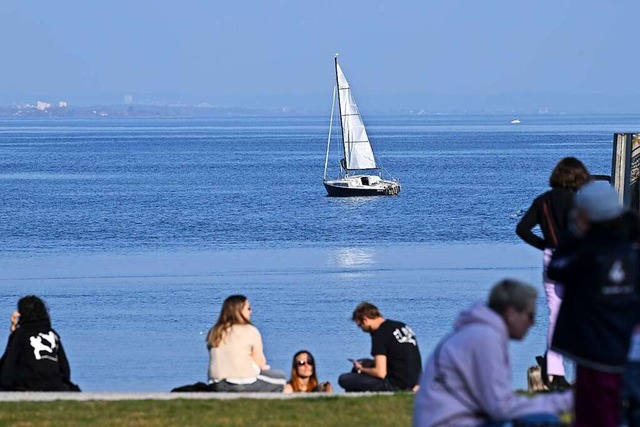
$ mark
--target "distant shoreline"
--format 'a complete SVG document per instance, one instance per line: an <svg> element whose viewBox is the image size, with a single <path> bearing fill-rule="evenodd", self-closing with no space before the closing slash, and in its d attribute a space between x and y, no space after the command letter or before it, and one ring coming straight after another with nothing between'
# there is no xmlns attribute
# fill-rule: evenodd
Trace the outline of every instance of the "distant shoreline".
<svg viewBox="0 0 640 427"><path fill-rule="evenodd" d="M330 110L280 107L276 108L262 108L176 105L134 104L95 105L63 107L53 106L45 108L30 104L0 106L0 119L106 119L110 118L125 119L145 119L158 118L177 119L267 117L289 118L300 117L328 117ZM640 117L640 113L631 111L625 112L573 112L557 111L549 112L488 110L490 111L428 111L416 109L396 109L382 110L373 108L367 111L367 117L411 117L415 118L460 117L504 117L510 120L526 117L534 118L555 117L588 116L599 117L625 116ZM526 120L521 122L526 125Z"/></svg>

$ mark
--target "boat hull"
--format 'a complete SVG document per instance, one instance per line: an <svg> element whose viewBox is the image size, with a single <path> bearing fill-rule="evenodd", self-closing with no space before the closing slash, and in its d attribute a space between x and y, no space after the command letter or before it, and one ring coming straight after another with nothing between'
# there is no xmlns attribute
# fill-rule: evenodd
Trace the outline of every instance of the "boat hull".
<svg viewBox="0 0 640 427"><path fill-rule="evenodd" d="M394 181L382 180L374 185L359 185L355 186L351 183L343 180L329 181L324 180L324 185L325 188L329 197L361 197L398 195L401 189L400 184Z"/></svg>

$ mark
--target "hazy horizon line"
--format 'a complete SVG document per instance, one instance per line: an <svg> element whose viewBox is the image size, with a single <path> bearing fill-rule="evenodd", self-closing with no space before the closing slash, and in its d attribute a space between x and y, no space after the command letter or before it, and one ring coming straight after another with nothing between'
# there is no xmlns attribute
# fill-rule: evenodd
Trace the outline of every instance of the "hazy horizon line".
<svg viewBox="0 0 640 427"><path fill-rule="evenodd" d="M525 92L487 95L477 94L442 94L424 93L402 94L364 94L355 98L362 114L390 113L395 112L422 114L633 114L640 113L639 94L593 94ZM99 94L92 96L66 96L59 94L0 94L0 108L17 108L42 102L49 103L53 109L61 101L66 102L69 109L98 107L109 108L137 108L232 109L278 111L283 113L328 114L331 109L331 93L238 95L234 96L181 96L174 94L137 94L133 92L122 96Z"/></svg>
<svg viewBox="0 0 640 427"><path fill-rule="evenodd" d="M415 114L422 115L445 114L640 114L639 94L587 94L565 93L520 92L488 95L476 94L435 94L431 93L395 94L364 94L356 98L361 114ZM175 94L138 94L134 92L120 96L63 96L59 94L26 95L0 95L0 108L8 109L35 106L39 102L48 103L54 110L62 100L68 109L108 108L115 109L156 108L242 110L252 110L290 114L328 114L331 110L331 94L322 93L241 95L211 97L214 101L192 96L181 97Z"/></svg>

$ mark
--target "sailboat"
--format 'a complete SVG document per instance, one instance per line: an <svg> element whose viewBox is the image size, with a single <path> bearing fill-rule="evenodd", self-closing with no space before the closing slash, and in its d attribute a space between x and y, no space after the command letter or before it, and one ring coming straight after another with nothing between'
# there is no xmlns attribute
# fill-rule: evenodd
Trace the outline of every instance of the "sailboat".
<svg viewBox="0 0 640 427"><path fill-rule="evenodd" d="M392 179L383 179L380 168L378 166L363 122L348 82L338 62L337 53L335 57L336 84L334 91L323 180L324 186L329 196L343 197L360 196L396 195L401 191L400 183ZM327 179L327 171L331 142L333 120L337 93L342 139L343 156L340 162L340 173L337 179Z"/></svg>

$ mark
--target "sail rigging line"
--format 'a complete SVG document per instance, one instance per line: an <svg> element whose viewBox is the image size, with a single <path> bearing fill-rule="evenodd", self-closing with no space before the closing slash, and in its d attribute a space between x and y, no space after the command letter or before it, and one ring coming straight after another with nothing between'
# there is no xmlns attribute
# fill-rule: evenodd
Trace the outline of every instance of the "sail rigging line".
<svg viewBox="0 0 640 427"><path fill-rule="evenodd" d="M399 182L399 180L392 175L385 169L381 167L379 171L379 176L382 178L386 178L391 180L392 181L400 183Z"/></svg>
<svg viewBox="0 0 640 427"><path fill-rule="evenodd" d="M337 53L334 58L336 77L336 86L338 93L338 104L340 117L341 131L341 137L343 140L343 154L346 163L347 156L346 145L344 139L344 127L342 111L342 102L340 94L340 90L349 90L349 87L342 89L340 86L339 72L338 57ZM345 167L345 173L348 173L346 169Z"/></svg>
<svg viewBox="0 0 640 427"><path fill-rule="evenodd" d="M330 118L329 131L325 161L323 180L326 180L327 176L327 171L329 154L331 137L332 129L332 124L334 115L335 105L335 101L336 97L337 87L334 87L332 102L331 114Z"/></svg>

